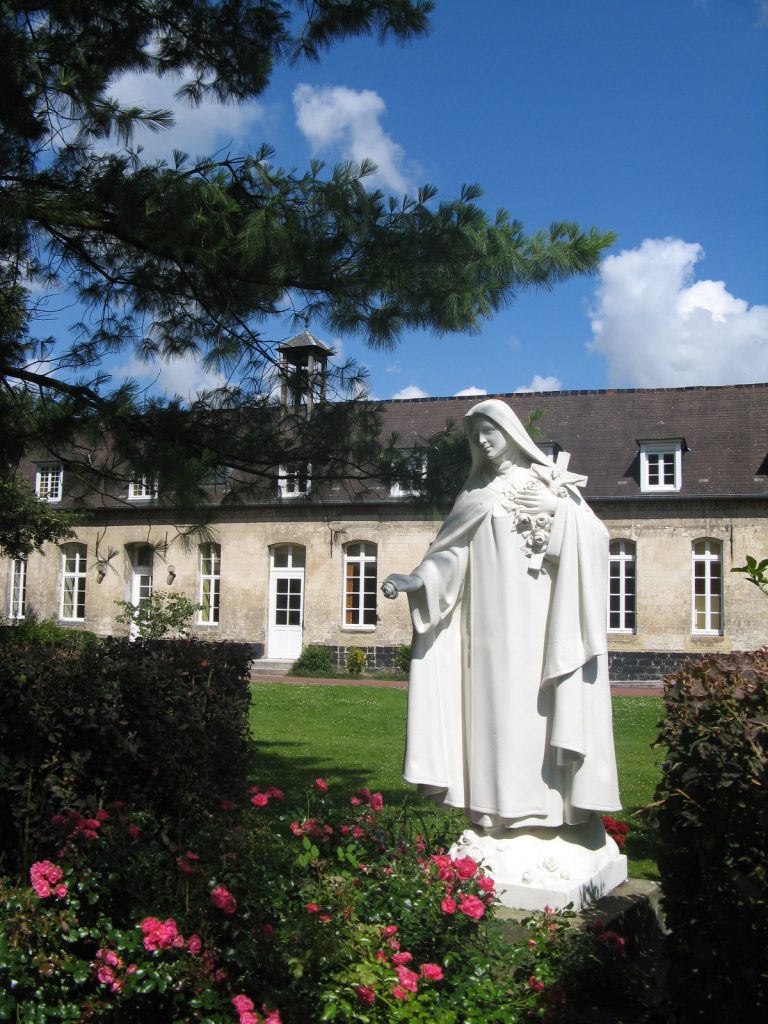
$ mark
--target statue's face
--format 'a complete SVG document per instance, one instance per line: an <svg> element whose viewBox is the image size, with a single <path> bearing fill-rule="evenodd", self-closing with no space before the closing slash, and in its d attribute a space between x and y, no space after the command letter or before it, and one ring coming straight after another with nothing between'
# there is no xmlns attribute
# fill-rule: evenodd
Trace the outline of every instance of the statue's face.
<svg viewBox="0 0 768 1024"><path fill-rule="evenodd" d="M504 454L509 444L508 438L491 420L483 416L476 416L473 421L471 431L472 437L477 446L490 461Z"/></svg>

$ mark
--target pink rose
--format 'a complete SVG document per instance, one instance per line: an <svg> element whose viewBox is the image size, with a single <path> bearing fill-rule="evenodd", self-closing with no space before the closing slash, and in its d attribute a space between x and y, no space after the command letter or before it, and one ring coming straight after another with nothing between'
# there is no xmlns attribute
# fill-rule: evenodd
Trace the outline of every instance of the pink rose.
<svg viewBox="0 0 768 1024"><path fill-rule="evenodd" d="M487 875L480 875L477 880L478 887L485 892L491 892L495 890L495 884L494 879Z"/></svg>
<svg viewBox="0 0 768 1024"><path fill-rule="evenodd" d="M254 1010L254 1004L252 1000L245 995L241 994L234 997L231 1002L239 1014Z"/></svg>
<svg viewBox="0 0 768 1024"><path fill-rule="evenodd" d="M383 795L379 792L371 795L368 802L371 809L377 812L383 810Z"/></svg>
<svg viewBox="0 0 768 1024"><path fill-rule="evenodd" d="M400 984L403 988L415 993L418 988L418 974L415 972L403 966L398 966L395 970Z"/></svg>
<svg viewBox="0 0 768 1024"><path fill-rule="evenodd" d="M399 985L395 985L392 990L392 994L394 998L402 1000L407 1000L409 997L409 993L403 988Z"/></svg>
<svg viewBox="0 0 768 1024"><path fill-rule="evenodd" d="M367 986L359 985L356 989L356 995L360 1003L366 1006L372 1005L375 999L375 993L373 989Z"/></svg>
<svg viewBox="0 0 768 1024"><path fill-rule="evenodd" d="M251 798L251 802L254 806L258 807L262 807L266 806L269 802L269 798L266 793L255 793Z"/></svg>
<svg viewBox="0 0 768 1024"><path fill-rule="evenodd" d="M391 957L392 961L395 965L404 965L413 960L412 954L406 951L396 953Z"/></svg>
<svg viewBox="0 0 768 1024"><path fill-rule="evenodd" d="M284 792L278 788L270 786L265 792L268 797L280 800L284 800Z"/></svg>
<svg viewBox="0 0 768 1024"><path fill-rule="evenodd" d="M398 928L395 924L381 927L380 932L383 937L389 937L396 934L398 932Z"/></svg>
<svg viewBox="0 0 768 1024"><path fill-rule="evenodd" d="M256 1013L250 1011L246 1011L240 1015L240 1024L259 1024L260 1019Z"/></svg>
<svg viewBox="0 0 768 1024"><path fill-rule="evenodd" d="M264 1019L263 1024L282 1024L281 1018L278 1010L272 1010Z"/></svg>
<svg viewBox="0 0 768 1024"><path fill-rule="evenodd" d="M50 885L46 879L42 877L33 880L32 887L37 896L42 899L46 898L51 895L51 889Z"/></svg>
<svg viewBox="0 0 768 1024"><path fill-rule="evenodd" d="M202 948L202 942L199 936L194 934L187 940L187 949L191 954L195 955L199 954Z"/></svg>
<svg viewBox="0 0 768 1024"><path fill-rule="evenodd" d="M482 900L477 896L462 894L460 900L459 910L468 917L476 919L481 919L485 912L485 906Z"/></svg>
<svg viewBox="0 0 768 1024"><path fill-rule="evenodd" d="M231 893L223 885L219 885L212 890L210 898L213 906L228 915L234 914L237 908L237 904L235 899Z"/></svg>
<svg viewBox="0 0 768 1024"><path fill-rule="evenodd" d="M321 793L326 793L328 790L328 783L321 778L317 778L314 783L314 787Z"/></svg>
<svg viewBox="0 0 768 1024"><path fill-rule="evenodd" d="M425 963L420 965L421 976L430 981L439 981L444 979L443 971L439 965L432 963Z"/></svg>
<svg viewBox="0 0 768 1024"><path fill-rule="evenodd" d="M478 864L472 858L467 856L453 861L453 865L459 878L466 880L472 879L477 872Z"/></svg>
<svg viewBox="0 0 768 1024"><path fill-rule="evenodd" d="M101 984L108 985L114 981L114 974L110 967L106 966L100 966L97 971L97 976L98 980Z"/></svg>
<svg viewBox="0 0 768 1024"><path fill-rule="evenodd" d="M310 914L314 914L320 912L320 908L318 904L314 903L306 903L305 908Z"/></svg>
<svg viewBox="0 0 768 1024"><path fill-rule="evenodd" d="M441 908L445 914L455 914L457 907L456 901L450 896L446 896L443 900L441 904Z"/></svg>

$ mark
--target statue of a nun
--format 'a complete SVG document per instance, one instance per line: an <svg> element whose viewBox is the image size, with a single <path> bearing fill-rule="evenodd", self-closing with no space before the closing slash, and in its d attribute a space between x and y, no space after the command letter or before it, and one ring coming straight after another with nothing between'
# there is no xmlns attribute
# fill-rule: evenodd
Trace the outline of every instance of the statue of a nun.
<svg viewBox="0 0 768 1024"><path fill-rule="evenodd" d="M606 531L579 493L586 479L567 472L567 457L561 454L556 464L537 448L511 409L501 400L486 400L474 406L464 418L473 461L471 472L433 544L411 575L391 574L381 587L387 597L407 592L414 626L404 776L439 804L463 809L472 826L461 838L457 852L482 858L508 896L502 902L531 909L573 902L577 907L626 878L626 861L605 834L600 817L620 808L613 738L606 640L608 540Z"/></svg>

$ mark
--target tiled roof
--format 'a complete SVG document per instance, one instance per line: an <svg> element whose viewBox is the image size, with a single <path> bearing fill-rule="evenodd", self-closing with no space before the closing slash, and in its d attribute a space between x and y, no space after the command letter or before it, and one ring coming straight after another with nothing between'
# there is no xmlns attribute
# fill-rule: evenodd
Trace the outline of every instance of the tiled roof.
<svg viewBox="0 0 768 1024"><path fill-rule="evenodd" d="M485 397L497 397L507 402L523 422L534 407L544 409L544 416L536 424L546 438L571 453L570 469L589 475L585 496L607 498L640 496L638 440L684 439L687 447L682 460L682 490L673 497L768 496L768 384L743 385L657 389L570 391L388 401L383 403L385 434L397 433L402 447L417 447L419 443L443 429L448 418L460 426L466 412Z"/></svg>

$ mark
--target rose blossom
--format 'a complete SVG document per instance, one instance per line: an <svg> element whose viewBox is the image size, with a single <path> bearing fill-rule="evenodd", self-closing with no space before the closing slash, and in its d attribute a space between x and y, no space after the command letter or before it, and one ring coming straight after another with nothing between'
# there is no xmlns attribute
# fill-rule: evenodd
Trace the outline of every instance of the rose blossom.
<svg viewBox="0 0 768 1024"><path fill-rule="evenodd" d="M360 985L355 989L358 1000L364 1005L368 1006L372 1005L375 999L375 993L372 988Z"/></svg>
<svg viewBox="0 0 768 1024"><path fill-rule="evenodd" d="M389 937L396 934L398 931L398 926L394 925L387 925L380 928L381 935L384 937Z"/></svg>
<svg viewBox="0 0 768 1024"><path fill-rule="evenodd" d="M454 860L453 865L459 877L464 880L469 880L477 873L478 865L471 857L466 857Z"/></svg>
<svg viewBox="0 0 768 1024"><path fill-rule="evenodd" d="M317 778L314 783L314 787L321 793L326 793L328 790L328 783L321 778Z"/></svg>
<svg viewBox="0 0 768 1024"><path fill-rule="evenodd" d="M232 997L231 1003L239 1014L254 1010L254 1004L252 1000L243 994Z"/></svg>
<svg viewBox="0 0 768 1024"><path fill-rule="evenodd" d="M260 1024L260 1019L256 1013L251 1011L246 1011L240 1015L240 1024Z"/></svg>
<svg viewBox="0 0 768 1024"><path fill-rule="evenodd" d="M400 985L404 988L412 992L417 992L418 984L418 974L415 972L403 966L399 966L395 969Z"/></svg>
<svg viewBox="0 0 768 1024"><path fill-rule="evenodd" d="M202 942L199 936L194 933L187 941L187 949L191 954L196 955L200 953L202 946Z"/></svg>
<svg viewBox="0 0 768 1024"><path fill-rule="evenodd" d="M406 1000L410 997L407 991L399 985L395 985L392 990L393 997L402 1000Z"/></svg>
<svg viewBox="0 0 768 1024"><path fill-rule="evenodd" d="M225 886L219 885L212 890L210 897L212 905L216 908L221 910L226 914L230 915L235 913L237 908L237 904L235 899Z"/></svg>
<svg viewBox="0 0 768 1024"><path fill-rule="evenodd" d="M425 963L420 965L420 972L425 979L432 981L439 981L444 979L443 971L439 965L432 963Z"/></svg>
<svg viewBox="0 0 768 1024"><path fill-rule="evenodd" d="M413 959L412 954L406 951L396 953L391 957L392 961L395 965L404 965L408 963Z"/></svg>
<svg viewBox="0 0 768 1024"><path fill-rule="evenodd" d="M485 913L485 906L482 900L477 896L462 894L460 898L459 910L468 917L476 919L480 919Z"/></svg>
<svg viewBox="0 0 768 1024"><path fill-rule="evenodd" d="M255 806L260 808L266 806L269 802L269 797L264 793L256 793L251 797L250 802Z"/></svg>
<svg viewBox="0 0 768 1024"><path fill-rule="evenodd" d="M446 896L443 900L441 904L441 908L445 914L454 914L457 908L456 902L451 896Z"/></svg>

